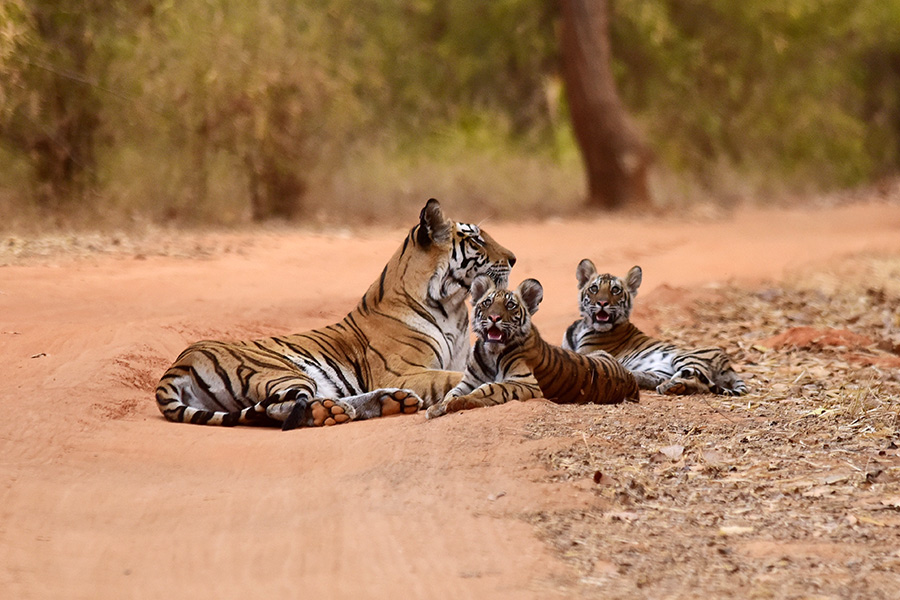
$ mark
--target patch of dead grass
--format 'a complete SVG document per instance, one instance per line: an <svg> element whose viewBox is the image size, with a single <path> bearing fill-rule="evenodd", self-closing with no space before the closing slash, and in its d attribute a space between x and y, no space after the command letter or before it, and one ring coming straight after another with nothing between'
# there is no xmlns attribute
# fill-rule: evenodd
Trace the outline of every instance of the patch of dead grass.
<svg viewBox="0 0 900 600"><path fill-rule="evenodd" d="M893 598L900 587L900 374L895 364L900 333L900 258L859 257L830 272L800 272L783 285L754 290L721 287L713 297L702 293L687 312L662 321L662 337L693 347L718 345L726 348L747 379L752 392L740 398L705 396L670 398L645 393L640 404L627 407L559 407L530 424L529 438L552 437L570 441L537 456L548 468L549 480L592 480L596 503L590 510L537 511L524 516L552 548L581 574L576 586L581 597L752 598ZM767 346L766 340L800 325L823 329L844 328L873 342L865 347L822 344Z"/></svg>

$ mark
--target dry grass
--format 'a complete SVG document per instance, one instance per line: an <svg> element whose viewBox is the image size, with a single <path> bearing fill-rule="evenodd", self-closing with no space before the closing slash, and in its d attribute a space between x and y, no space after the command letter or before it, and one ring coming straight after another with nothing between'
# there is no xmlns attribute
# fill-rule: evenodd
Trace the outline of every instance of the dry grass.
<svg viewBox="0 0 900 600"><path fill-rule="evenodd" d="M35 235L12 235L0 236L0 266L60 259L67 261L102 256L142 259L152 256L164 256L180 258L202 259L225 254L245 254L258 240L252 233L233 234L194 232L189 233L150 227L142 231L99 233L47 233Z"/></svg>
<svg viewBox="0 0 900 600"><path fill-rule="evenodd" d="M801 272L787 285L753 291L727 288L699 295L688 311L666 316L664 307L656 307L666 326L663 335L689 346L725 345L747 378L753 392L741 398L702 396L670 399L647 393L635 408L561 407L531 426L531 436L560 438L561 446L538 457L549 467L549 479L589 481L597 502L591 509L559 512L539 511L523 516L535 525L541 537L582 574L577 587L584 598L895 598L900 585L900 315L900 259L858 258L833 273ZM860 337L801 339L774 348L773 337L798 326L849 330ZM848 339L868 341L862 345L830 345Z"/></svg>

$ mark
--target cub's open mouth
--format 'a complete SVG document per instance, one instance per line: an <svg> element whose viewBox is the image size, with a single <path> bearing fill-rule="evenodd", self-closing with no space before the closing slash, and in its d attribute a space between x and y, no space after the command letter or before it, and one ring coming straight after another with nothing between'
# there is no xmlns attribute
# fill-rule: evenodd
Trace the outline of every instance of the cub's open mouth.
<svg viewBox="0 0 900 600"><path fill-rule="evenodd" d="M593 318L596 323L608 323L611 319L611 315L607 312L602 309L595 313Z"/></svg>
<svg viewBox="0 0 900 600"><path fill-rule="evenodd" d="M485 333L485 341L495 343L506 343L507 336L505 332L495 325L492 325Z"/></svg>

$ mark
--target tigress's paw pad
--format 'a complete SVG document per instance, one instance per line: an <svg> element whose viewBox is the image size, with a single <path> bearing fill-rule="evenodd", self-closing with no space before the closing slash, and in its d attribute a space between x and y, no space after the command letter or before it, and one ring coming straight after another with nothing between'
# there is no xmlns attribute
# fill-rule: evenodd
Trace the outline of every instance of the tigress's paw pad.
<svg viewBox="0 0 900 600"><path fill-rule="evenodd" d="M410 390L399 389L387 392L379 398L381 405L381 412L382 416L390 416L400 414L412 414L418 411L421 407L423 402L420 397Z"/></svg>
<svg viewBox="0 0 900 600"><path fill-rule="evenodd" d="M355 412L353 408L348 405L338 401L330 399L314 400L309 403L309 409L312 420L312 426L318 427L323 426L329 426L347 422L355 418Z"/></svg>

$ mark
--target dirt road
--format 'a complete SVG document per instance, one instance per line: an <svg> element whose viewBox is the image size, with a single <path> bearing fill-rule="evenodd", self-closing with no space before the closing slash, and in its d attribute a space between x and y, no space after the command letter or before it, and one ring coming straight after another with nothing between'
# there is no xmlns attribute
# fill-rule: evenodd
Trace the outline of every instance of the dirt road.
<svg viewBox="0 0 900 600"><path fill-rule="evenodd" d="M315 430L227 429L171 424L161 418L151 398L158 377L186 344L201 338L248 338L302 330L336 321L350 310L402 240L404 229L341 235L285 231L250 234L199 234L172 248L99 251L76 258L66 254L11 258L0 269L0 397L4 415L0 432L0 596L11 598L511 598L582 597L586 573L539 535L530 514L587 510L600 503L589 480L553 479L540 456L564 442L534 434L535 424L556 418L558 407L539 401L468 412L428 422L420 414ZM546 297L534 322L555 343L576 315L575 265L588 256L601 268L622 274L635 263L644 269L642 297L680 304L668 287L756 286L763 280L782 280L799 268L829 264L862 252L900 256L900 204L863 203L808 211L747 209L725 219L699 223L616 218L525 224L485 223L482 227L519 256L511 283L534 276L543 283ZM589 407L593 411L643 411L661 401L650 396L640 407ZM653 330L652 314L638 310L635 321ZM445 204L449 217L477 222L481 215L459 215ZM595 564L616 567L616 556L603 556ZM729 339L712 340L729 349Z"/></svg>

